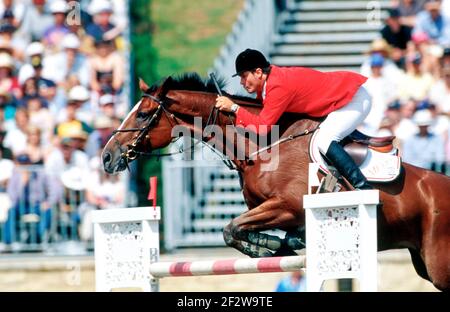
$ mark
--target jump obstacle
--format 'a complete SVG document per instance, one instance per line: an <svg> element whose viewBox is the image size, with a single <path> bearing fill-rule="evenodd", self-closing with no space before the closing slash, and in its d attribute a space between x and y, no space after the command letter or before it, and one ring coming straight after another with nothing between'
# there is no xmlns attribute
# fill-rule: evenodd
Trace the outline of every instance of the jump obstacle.
<svg viewBox="0 0 450 312"><path fill-rule="evenodd" d="M159 291L159 279L165 277L280 272L294 271L304 269L307 261L307 291L319 291L326 279L353 278L360 280L360 291L377 291L377 265L376 208L379 198L379 191L364 191L304 195L304 205L306 212L306 256L277 257L252 259L248 258L185 262L159 262L159 231L160 207L149 207L114 209L94 212L96 287L96 291L109 291L116 288L136 287L149 292Z"/></svg>

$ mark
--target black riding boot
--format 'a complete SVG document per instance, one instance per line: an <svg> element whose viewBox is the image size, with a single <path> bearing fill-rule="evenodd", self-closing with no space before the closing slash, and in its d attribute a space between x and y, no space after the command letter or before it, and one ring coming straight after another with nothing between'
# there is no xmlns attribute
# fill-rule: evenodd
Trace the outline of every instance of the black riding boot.
<svg viewBox="0 0 450 312"><path fill-rule="evenodd" d="M332 141L325 156L338 171L341 175L345 177L352 185L355 189L364 190L373 189L372 185L369 185L366 178L352 159L338 142Z"/></svg>

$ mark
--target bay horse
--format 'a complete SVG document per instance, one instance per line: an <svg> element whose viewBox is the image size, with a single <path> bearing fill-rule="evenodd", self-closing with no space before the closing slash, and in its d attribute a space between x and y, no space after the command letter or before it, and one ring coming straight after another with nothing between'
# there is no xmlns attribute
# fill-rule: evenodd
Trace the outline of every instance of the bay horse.
<svg viewBox="0 0 450 312"><path fill-rule="evenodd" d="M307 193L310 133L318 126L320 120L285 113L279 121L281 139L303 133L291 141L278 145L279 153L275 156L278 166L276 170L268 171L261 168L270 161L260 155L253 160L236 158L237 145L222 150L229 157L241 176L242 188L248 211L233 219L222 231L226 244L251 257L282 255L296 255L295 251L304 247L301 230L306 220L302 203L303 195ZM408 248L412 262L418 275L430 281L440 290L450 290L450 177L403 163L400 176L393 182L372 184L380 193L380 204L377 210L378 228L378 250ZM141 80L139 85L144 95L129 113L104 148L102 158L105 172L114 174L127 168L129 163L140 155L168 146L172 141L172 127L182 125L194 134L203 133L204 128L212 121L223 130L227 142L225 128L235 122L234 114L213 111L218 92L212 80L204 80L196 74L186 74L177 78L168 77L163 83L150 87ZM232 96L234 102L257 114L261 109L262 105L255 105L255 99ZM284 239L261 232L269 229L280 229L286 231ZM195 126L194 117L202 117L202 130ZM246 137L245 147L256 144ZM212 136L202 135L202 140L208 143Z"/></svg>

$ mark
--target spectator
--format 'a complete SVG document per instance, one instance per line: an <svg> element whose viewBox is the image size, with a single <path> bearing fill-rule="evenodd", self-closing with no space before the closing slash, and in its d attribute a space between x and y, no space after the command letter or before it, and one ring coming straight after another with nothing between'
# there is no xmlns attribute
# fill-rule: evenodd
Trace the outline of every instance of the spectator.
<svg viewBox="0 0 450 312"><path fill-rule="evenodd" d="M412 40L408 47L407 58L412 58L418 53L422 56L421 65L421 69L425 72L431 73L437 80L439 77L439 59L442 55L443 51L442 47L433 43L427 34L423 32L417 32L412 35ZM410 61L406 66L407 71L411 71L413 68Z"/></svg>
<svg viewBox="0 0 450 312"><path fill-rule="evenodd" d="M83 152L76 149L74 145L74 141L70 138L64 137L61 141L57 148L50 153L45 161L45 167L47 174L55 178L60 181L62 173L68 169L75 168L80 171L84 171L89 170L89 161L87 155Z"/></svg>
<svg viewBox="0 0 450 312"><path fill-rule="evenodd" d="M69 30L65 22L66 20L66 13L68 12L68 8L67 3L63 0L53 0L50 6L50 10L54 18L54 24L49 28L45 31L43 39L44 44L49 51L53 52L57 52L61 50L61 43L65 35L69 33Z"/></svg>
<svg viewBox="0 0 450 312"><path fill-rule="evenodd" d="M448 137L449 122L449 118L445 115L439 114L439 112L435 104L427 100L417 106L417 110L424 109L428 109L430 112L432 116L433 122L432 126L430 126L429 131L435 134L440 136L446 141Z"/></svg>
<svg viewBox="0 0 450 312"><path fill-rule="evenodd" d="M26 107L25 102L28 98L36 97L39 96L39 92L38 88L37 81L34 77L30 77L25 80L22 85L21 90L22 94L22 98L20 102L19 100L18 106L25 107Z"/></svg>
<svg viewBox="0 0 450 312"><path fill-rule="evenodd" d="M114 125L112 119L105 115L101 115L96 118L94 125L95 130L89 135L86 146L86 152L90 158L97 156L99 152L106 144L110 138L114 129Z"/></svg>
<svg viewBox="0 0 450 312"><path fill-rule="evenodd" d="M298 270L291 273L287 276L281 279L277 286L275 291L278 292L305 292L306 290L306 279L305 274L302 270Z"/></svg>
<svg viewBox="0 0 450 312"><path fill-rule="evenodd" d="M10 24L6 23L2 23L0 26L0 40L4 46L9 46L12 52L12 56L18 60L22 61L24 57L24 51L26 47L27 43L26 41L16 34L16 27Z"/></svg>
<svg viewBox="0 0 450 312"><path fill-rule="evenodd" d="M115 103L115 99L113 95L109 94L105 94L100 97L99 102L100 109L100 113L109 117L110 118L114 118L116 115Z"/></svg>
<svg viewBox="0 0 450 312"><path fill-rule="evenodd" d="M56 142L66 137L71 137L75 136L80 139L84 139L88 134L92 132L91 127L86 123L82 121L77 118L77 111L79 108L79 102L75 101L69 101L66 109L67 115L67 119L57 125L55 129L56 138Z"/></svg>
<svg viewBox="0 0 450 312"><path fill-rule="evenodd" d="M380 54L373 54L371 60L371 67L372 71L364 86L372 98L372 107L370 112L364 121L363 126L364 127L363 131L370 135L376 135L381 121L388 104L396 99L396 82L389 79L382 75L382 70L384 59Z"/></svg>
<svg viewBox="0 0 450 312"><path fill-rule="evenodd" d="M31 126L27 128L27 143L24 153L29 156L30 164L35 165L44 165L44 159L46 154L41 144L42 138L41 130L37 127Z"/></svg>
<svg viewBox="0 0 450 312"><path fill-rule="evenodd" d="M25 5L19 1L9 0L4 0L0 2L0 18L5 19L7 19L14 27L19 28L22 23L24 19L26 10Z"/></svg>
<svg viewBox="0 0 450 312"><path fill-rule="evenodd" d="M28 34L30 41L40 41L43 37L46 30L53 26L53 17L49 13L46 7L46 0L32 0L32 3L27 8L21 29L24 33Z"/></svg>
<svg viewBox="0 0 450 312"><path fill-rule="evenodd" d="M45 161L45 170L49 177L49 180L53 188L58 189L63 199L62 205L60 208L62 214L69 217L69 224L64 224L67 226L74 225L79 223L79 215L76 207L81 203L82 192L87 184L84 179L87 175L89 171L89 161L87 155L83 152L75 148L75 143L73 139L66 137L61 140L57 148L51 152Z"/></svg>
<svg viewBox="0 0 450 312"><path fill-rule="evenodd" d="M448 0L443 0L441 6L441 13L445 19L449 19L450 17L450 1Z"/></svg>
<svg viewBox="0 0 450 312"><path fill-rule="evenodd" d="M69 92L67 101L67 106L60 111L57 118L57 122L62 122L71 121L76 119L80 121L84 124L82 129L90 133L90 126L93 120L95 111L89 101L90 97L90 93L84 86L79 85L72 88Z"/></svg>
<svg viewBox="0 0 450 312"><path fill-rule="evenodd" d="M401 19L401 23L410 27L414 27L416 23L416 16L419 12L423 10L425 2L427 2L427 0L400 0L397 6L400 12Z"/></svg>
<svg viewBox="0 0 450 312"><path fill-rule="evenodd" d="M24 152L26 145L27 138L26 136L29 119L29 116L27 110L23 108L21 108L16 111L15 118L15 127L8 130L4 140L4 146L9 148L12 150L14 157Z"/></svg>
<svg viewBox="0 0 450 312"><path fill-rule="evenodd" d="M96 52L90 59L90 86L93 91L95 91L98 97L104 94L110 93L114 94L120 91L124 82L124 76L123 59L117 52L113 50L112 42L108 41L96 41Z"/></svg>
<svg viewBox="0 0 450 312"><path fill-rule="evenodd" d="M431 88L429 93L429 97L430 101L436 105L439 113L446 114L450 119L450 63L449 66L442 68L442 78L434 84Z"/></svg>
<svg viewBox="0 0 450 312"><path fill-rule="evenodd" d="M16 102L14 98L12 97L8 91L2 88L0 88L0 111L1 109L0 119L1 129L5 130L10 128L14 123L14 118L16 110Z"/></svg>
<svg viewBox="0 0 450 312"><path fill-rule="evenodd" d="M44 99L38 96L28 98L25 103L29 114L29 124L34 127L38 128L42 134L42 141L43 146L47 147L51 144L51 140L53 135L54 125L54 120L53 116L44 103L46 103Z"/></svg>
<svg viewBox="0 0 450 312"><path fill-rule="evenodd" d="M27 154L22 154L15 157L16 168L14 170L8 185L7 191L11 199L12 207L8 212L8 219L5 225L5 230L4 243L9 244L18 239L23 242L24 237L14 237L14 233L18 233L18 222L27 222L38 223L38 227L31 230L25 238L25 242L30 243L40 243L46 232L50 229L51 219L51 205L57 204L58 198L57 193L53 192L56 190L50 188L47 182L46 177L43 171L30 168L31 161Z"/></svg>
<svg viewBox="0 0 450 312"><path fill-rule="evenodd" d="M441 0L429 0L425 5L425 10L420 12L417 16L416 24L413 30L413 33L422 32L426 33L432 42L436 44L446 45L450 44L450 27L448 23L444 18L440 12Z"/></svg>
<svg viewBox="0 0 450 312"><path fill-rule="evenodd" d="M381 74L385 77L388 77L394 81L401 79L403 73L397 66L390 58L391 48L387 42L383 38L379 38L374 40L371 44L370 51L369 49L369 54L365 59L362 64L360 69L360 73L365 76L370 76L372 70L371 67L371 56L375 54L380 54L383 56L384 60Z"/></svg>
<svg viewBox="0 0 450 312"><path fill-rule="evenodd" d="M95 0L91 2L89 9L93 19L93 23L89 25L86 29L87 34L93 38L93 41L101 41L105 40L110 41L114 40L118 36L119 36L122 30L115 27L110 21L111 16L113 12L112 6L109 0Z"/></svg>
<svg viewBox="0 0 450 312"><path fill-rule="evenodd" d="M450 47L445 47L447 48L443 49L442 55L439 60L439 64L440 68L449 67L450 67Z"/></svg>
<svg viewBox="0 0 450 312"><path fill-rule="evenodd" d="M417 102L412 99L405 100L407 101L402 101L399 107L398 112L398 120L394 128L394 134L397 139L398 147L401 148L405 140L407 139L416 132L417 127L413 121L412 122L412 117L416 109ZM395 113L391 112L385 115L394 119Z"/></svg>
<svg viewBox="0 0 450 312"><path fill-rule="evenodd" d="M20 86L17 79L13 74L14 70L14 60L9 54L5 53L0 53L0 89L4 90L11 94L17 98L21 96Z"/></svg>
<svg viewBox="0 0 450 312"><path fill-rule="evenodd" d="M381 34L388 44L394 48L391 54L392 59L398 67L403 68L404 66L404 57L406 53L407 43L411 40L411 36L412 28L408 26L400 24L400 11L397 9L390 9L388 18L386 20L386 24L382 30L381 29Z"/></svg>
<svg viewBox="0 0 450 312"><path fill-rule="evenodd" d="M422 62L422 57L419 53L417 53L406 60L410 66L407 66L409 69L407 73L399 83L399 87L398 94L401 100L406 101L411 98L417 101L421 101L425 99L429 92L434 81L430 73L424 71L421 66Z"/></svg>
<svg viewBox="0 0 450 312"><path fill-rule="evenodd" d="M39 42L31 42L26 48L25 53L26 57L25 60L25 64L20 68L18 76L19 82L22 86L26 80L30 78L35 76L35 70L33 64L35 64L43 58L44 50L44 46Z"/></svg>
<svg viewBox="0 0 450 312"><path fill-rule="evenodd" d="M402 157L404 161L416 166L427 169L440 168L444 162L445 158L444 149L444 141L440 136L429 132L429 127L433 124L433 120L430 110L419 110L414 115L413 119L419 129L418 133L405 140L403 150Z"/></svg>
<svg viewBox="0 0 450 312"><path fill-rule="evenodd" d="M79 52L80 45L80 41L76 35L71 33L64 36L62 43L63 51L54 55L47 57L44 70L46 76L54 81L65 90L69 90L73 87L81 84L87 88L89 85L89 72L88 63L86 57Z"/></svg>
<svg viewBox="0 0 450 312"><path fill-rule="evenodd" d="M0 130L0 159L6 159L11 160L13 159L12 150L4 146L4 140L6 133L6 131L2 130Z"/></svg>

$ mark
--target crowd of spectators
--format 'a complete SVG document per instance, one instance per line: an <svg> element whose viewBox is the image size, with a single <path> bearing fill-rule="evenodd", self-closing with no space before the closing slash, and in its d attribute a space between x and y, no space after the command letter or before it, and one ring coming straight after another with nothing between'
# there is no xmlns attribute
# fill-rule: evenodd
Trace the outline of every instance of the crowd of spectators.
<svg viewBox="0 0 450 312"><path fill-rule="evenodd" d="M125 41L124 34L128 21L125 0L68 1L64 0L0 0L0 172L0 192L10 199L0 205L0 224L4 225L0 235L0 241L7 245L22 238L14 237L18 222L24 221L24 215L36 225L37 230L35 242L41 243L50 227L50 220L58 218L51 213L69 211L73 222L86 230L75 233L83 239L91 239L89 225L82 225L83 217L94 209L101 209L119 205L123 202L123 196L117 196L125 183L118 178L104 175L100 167L99 157L101 149L109 138L113 129L117 128L128 109L128 94L123 90L126 79ZM73 212L73 193L78 197L80 210ZM84 196L76 195L81 190Z"/></svg>
<svg viewBox="0 0 450 312"><path fill-rule="evenodd" d="M447 164L450 164L450 129L449 125L450 111L450 0L401 0L393 1L378 37L372 43L366 59L361 66L360 72L369 78L365 85L373 100L372 109L364 124L362 131L375 136L396 135L396 144L404 161L422 167L447 174Z"/></svg>

